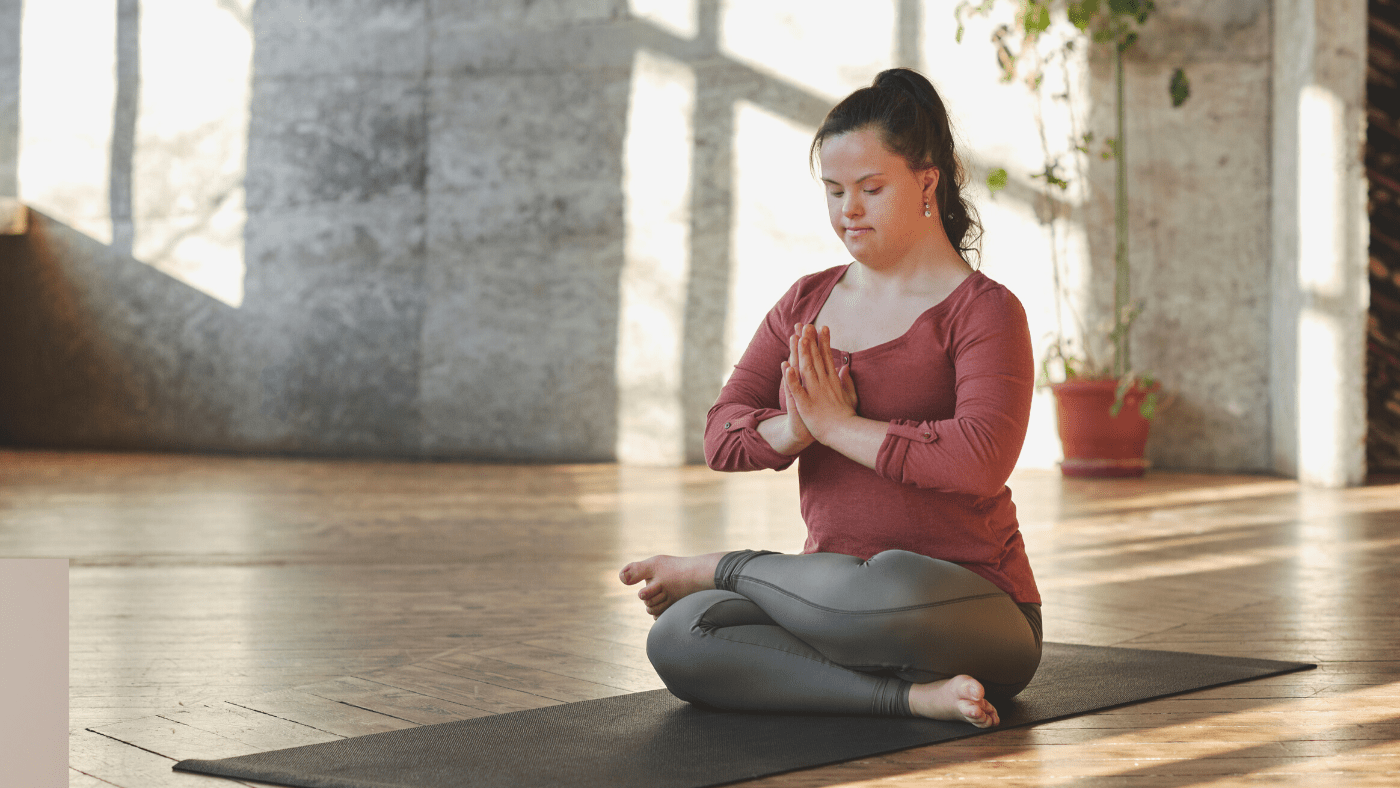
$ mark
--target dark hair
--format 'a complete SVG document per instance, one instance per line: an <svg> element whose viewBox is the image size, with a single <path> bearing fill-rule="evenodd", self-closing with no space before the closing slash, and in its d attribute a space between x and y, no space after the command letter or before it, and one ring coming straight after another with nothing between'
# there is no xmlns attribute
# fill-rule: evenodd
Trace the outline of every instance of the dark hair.
<svg viewBox="0 0 1400 788"><path fill-rule="evenodd" d="M869 127L877 128L887 149L904 159L913 171L936 167L940 174L935 200L943 225L952 244L965 259L972 253L981 254L977 248L983 229L975 210L962 195L965 173L956 154L951 126L944 104L932 84L918 72L904 68L894 68L878 73L871 86L857 89L831 110L816 133L809 152L809 163L815 172L819 152L824 140Z"/></svg>

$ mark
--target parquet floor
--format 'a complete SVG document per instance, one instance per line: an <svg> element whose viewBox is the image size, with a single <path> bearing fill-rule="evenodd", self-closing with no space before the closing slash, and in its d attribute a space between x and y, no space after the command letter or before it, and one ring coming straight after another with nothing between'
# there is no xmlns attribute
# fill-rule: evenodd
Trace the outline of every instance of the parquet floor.
<svg viewBox="0 0 1400 788"><path fill-rule="evenodd" d="M134 788L231 784L169 771L174 759L223 756L660 687L641 650L650 620L614 575L621 562L656 552L698 552L748 546L794 551L803 543L793 474L720 475L705 469L417 464L0 451L0 557L71 557L71 785ZM1043 594L1047 640L1314 661L1320 669L758 781L763 786L974 784L1176 786L1212 785L1389 786L1400 784L1400 482L1344 491L1310 490L1279 478L1153 473L1141 481L1064 481L1053 473L1026 472L1011 481Z"/></svg>

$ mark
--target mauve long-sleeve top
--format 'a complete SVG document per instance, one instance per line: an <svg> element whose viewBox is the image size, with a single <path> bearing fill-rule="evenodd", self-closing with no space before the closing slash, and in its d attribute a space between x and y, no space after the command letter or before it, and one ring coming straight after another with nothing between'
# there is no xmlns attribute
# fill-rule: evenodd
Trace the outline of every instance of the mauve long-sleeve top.
<svg viewBox="0 0 1400 788"><path fill-rule="evenodd" d="M872 470L817 442L793 457L776 452L756 430L760 422L786 412L780 392L780 363L789 357L788 339L795 323L811 323L848 267L843 265L801 278L768 313L708 415L704 446L710 468L726 471L787 468L797 457L802 515L809 531L804 551L842 553L866 559L886 549L902 549L957 563L988 579L1020 603L1040 603L1007 482L1021 449L1027 429L1034 383L1034 363L1025 311L1013 293L979 272L973 273L941 302L922 313L903 336L864 350L848 352L833 348L837 368L848 362L858 396L857 415L890 424Z"/></svg>

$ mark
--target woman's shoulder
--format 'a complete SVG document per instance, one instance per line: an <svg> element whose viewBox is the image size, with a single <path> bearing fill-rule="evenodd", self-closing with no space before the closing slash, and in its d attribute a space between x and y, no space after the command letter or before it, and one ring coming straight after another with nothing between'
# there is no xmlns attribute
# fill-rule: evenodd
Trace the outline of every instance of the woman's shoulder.
<svg viewBox="0 0 1400 788"><path fill-rule="evenodd" d="M1019 298L1008 288L980 271L974 271L962 285L955 294L957 301L952 311L967 319L996 319L1011 315L1018 315L1025 320L1025 310Z"/></svg>
<svg viewBox="0 0 1400 788"><path fill-rule="evenodd" d="M776 305L776 309L785 313L804 313L814 306L818 310L836 284L843 276L850 264L846 263L805 275L796 280Z"/></svg>

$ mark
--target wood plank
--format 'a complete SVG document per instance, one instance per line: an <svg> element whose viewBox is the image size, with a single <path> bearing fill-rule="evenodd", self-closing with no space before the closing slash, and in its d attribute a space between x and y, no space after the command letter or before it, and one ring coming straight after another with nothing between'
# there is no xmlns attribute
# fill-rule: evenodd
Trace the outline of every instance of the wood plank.
<svg viewBox="0 0 1400 788"><path fill-rule="evenodd" d="M245 700L228 702L233 705L267 714L341 737L351 737L415 727L416 723L340 701L334 701L300 690L292 689L268 693Z"/></svg>
<svg viewBox="0 0 1400 788"><path fill-rule="evenodd" d="M99 779L71 768L70 767L68 775L68 784L69 788L110 788L117 784L111 782Z"/></svg>
<svg viewBox="0 0 1400 788"><path fill-rule="evenodd" d="M473 653L506 662L601 684L632 692L663 689L664 685L654 671L638 669L609 663L548 649L517 643L477 651Z"/></svg>
<svg viewBox="0 0 1400 788"><path fill-rule="evenodd" d="M559 704L557 700L433 669L425 666L416 665L365 674L362 678L397 688L416 692L451 702L493 713L513 712Z"/></svg>
<svg viewBox="0 0 1400 788"><path fill-rule="evenodd" d="M421 725L433 724L490 715L488 711L455 703L428 695L361 678L345 677L296 688L301 692L354 706Z"/></svg>
<svg viewBox="0 0 1400 788"><path fill-rule="evenodd" d="M573 702L614 696L626 692L621 689L470 653L458 652L422 663L425 667L461 677L492 684L564 702Z"/></svg>
<svg viewBox="0 0 1400 788"><path fill-rule="evenodd" d="M240 756L258 751L256 747L157 716L113 724L89 731L96 736L129 746L122 748L124 754L117 756L122 764L135 763L142 773L158 771L157 765L169 769L176 761L192 758L209 759ZM137 751L161 758L162 762L149 761L146 757L129 754ZM103 772L88 772L79 760L72 764L83 771L100 776ZM102 749L104 755L110 754L110 750Z"/></svg>
<svg viewBox="0 0 1400 788"><path fill-rule="evenodd" d="M99 786L114 785L120 788L190 788L194 786L211 786L211 778L172 771L175 760L90 731L76 729L70 737L70 776L75 773L90 779L100 780ZM71 786L85 785L87 781L79 779L70 781ZM250 785L246 782L230 780L226 785Z"/></svg>
<svg viewBox="0 0 1400 788"><path fill-rule="evenodd" d="M606 465L529 467L0 450L0 555L70 555L74 784L182 785L166 758L82 729L108 730L165 750L209 757L287 739L280 733L258 734L257 716L333 735L480 716L493 712L434 696L447 695L500 710L660 687L643 654L651 621L614 577L621 563L657 552L801 544L793 474L716 474L704 468L630 470ZM1349 490L1311 490L1283 478L1155 472L1124 484L1066 480L1053 473L1019 473L1011 480L1029 550L1044 593L1047 637L1061 641L1321 660L1319 669L915 751L899 760L870 759L758 781L762 785L1099 783L1129 786L1387 784L1396 766L1399 621L1392 601L1400 592L1400 485L1390 483ZM198 721L193 710L226 704L252 716ZM359 678L392 670L418 691Z"/></svg>
<svg viewBox="0 0 1400 788"><path fill-rule="evenodd" d="M522 641L526 645L608 663L636 668L645 671L650 669L650 663L644 647L630 646L575 634L558 633L551 637Z"/></svg>

